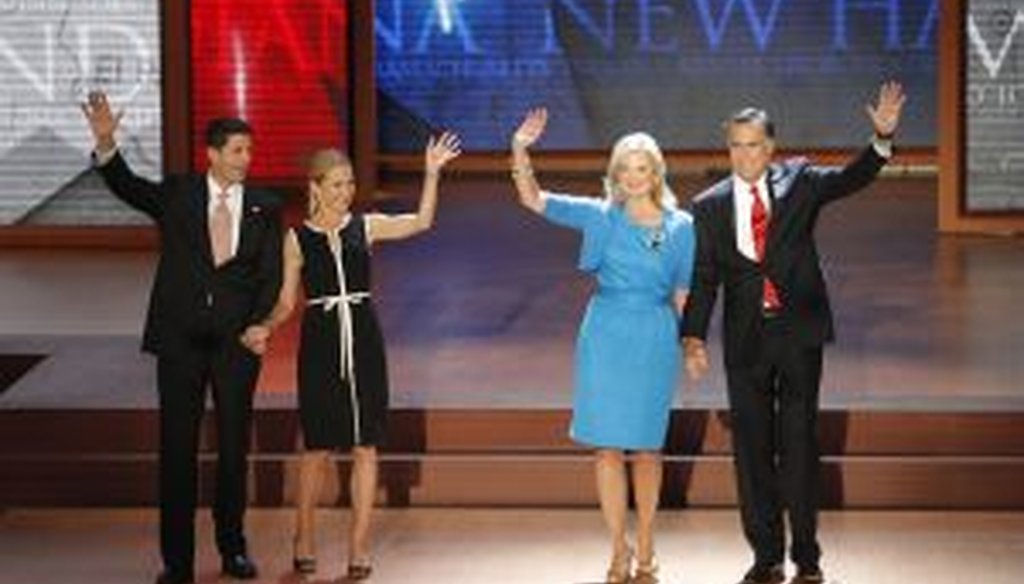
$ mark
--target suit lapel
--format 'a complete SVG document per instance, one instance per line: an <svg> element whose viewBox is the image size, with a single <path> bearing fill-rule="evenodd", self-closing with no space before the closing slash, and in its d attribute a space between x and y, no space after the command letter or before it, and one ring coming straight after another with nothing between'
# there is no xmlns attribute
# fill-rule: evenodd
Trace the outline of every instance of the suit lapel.
<svg viewBox="0 0 1024 584"><path fill-rule="evenodd" d="M779 174L776 167L773 165L768 167L766 184L770 203L770 210L767 228L765 246L765 257L769 254L769 250L772 246L778 220L782 210L782 197L779 196L779 186L776 181Z"/></svg>
<svg viewBox="0 0 1024 584"><path fill-rule="evenodd" d="M731 176L724 183L725 192L723 197L726 203L724 206L725 219L729 228L726 231L729 235L731 239L731 246L736 249L737 233L736 206L735 196L736 198L734 180Z"/></svg>
<svg viewBox="0 0 1024 584"><path fill-rule="evenodd" d="M257 220L262 213L262 208L259 203L259 197L249 189L244 188L241 209L241 215L239 227L239 239L235 257L241 256L244 248L252 239L253 231L257 226Z"/></svg>
<svg viewBox="0 0 1024 584"><path fill-rule="evenodd" d="M206 264L212 267L213 263L211 243L209 231L209 217L208 206L209 194L205 176L198 178L190 190L189 197L190 211L189 215L192 219L192 226L195 244L199 249L200 254Z"/></svg>
<svg viewBox="0 0 1024 584"><path fill-rule="evenodd" d="M766 245L766 257L770 252L775 246L775 240L777 236L779 224L785 216L787 207L791 201L789 195L793 185L795 174L784 166L772 165L768 171L768 190L771 201L771 210L768 227Z"/></svg>

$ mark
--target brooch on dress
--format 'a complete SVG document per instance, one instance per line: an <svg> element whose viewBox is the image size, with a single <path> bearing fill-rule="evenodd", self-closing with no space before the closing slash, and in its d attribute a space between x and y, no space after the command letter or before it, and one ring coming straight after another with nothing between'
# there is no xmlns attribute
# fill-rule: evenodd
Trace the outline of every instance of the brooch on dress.
<svg viewBox="0 0 1024 584"><path fill-rule="evenodd" d="M665 228L660 227L652 230L648 230L648 247L654 251L659 251L666 238Z"/></svg>

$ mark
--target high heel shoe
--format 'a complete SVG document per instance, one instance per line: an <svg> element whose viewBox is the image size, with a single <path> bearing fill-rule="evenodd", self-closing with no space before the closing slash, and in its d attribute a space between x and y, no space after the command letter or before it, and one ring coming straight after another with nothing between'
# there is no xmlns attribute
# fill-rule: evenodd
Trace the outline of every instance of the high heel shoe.
<svg viewBox="0 0 1024 584"><path fill-rule="evenodd" d="M351 563L348 565L346 579L349 581L359 581L367 579L372 575L372 564L367 560L366 562L356 563Z"/></svg>
<svg viewBox="0 0 1024 584"><path fill-rule="evenodd" d="M609 567L607 571L605 580L606 584L623 584L628 583L631 577L633 558L633 550L627 546L621 552L617 551L613 556Z"/></svg>
<svg viewBox="0 0 1024 584"><path fill-rule="evenodd" d="M313 555L304 556L299 554L298 550L299 548L297 540L293 540L293 553L292 566L295 573L306 575L315 573L317 569L317 561L315 556Z"/></svg>
<svg viewBox="0 0 1024 584"><path fill-rule="evenodd" d="M634 575L634 582L637 584L657 584L659 580L657 576L659 569L659 564L656 555L652 554L649 559L645 561L637 559Z"/></svg>
<svg viewBox="0 0 1024 584"><path fill-rule="evenodd" d="M306 575L315 573L317 569L317 561L315 557L301 557L295 556L292 561L293 571L296 573Z"/></svg>

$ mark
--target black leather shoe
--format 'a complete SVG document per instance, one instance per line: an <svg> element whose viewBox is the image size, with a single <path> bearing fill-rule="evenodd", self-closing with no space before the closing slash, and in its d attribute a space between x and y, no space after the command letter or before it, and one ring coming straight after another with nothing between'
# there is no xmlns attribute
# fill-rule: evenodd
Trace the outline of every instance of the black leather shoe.
<svg viewBox="0 0 1024 584"><path fill-rule="evenodd" d="M824 575L818 566L800 566L797 573L791 580L789 584L823 584L825 581Z"/></svg>
<svg viewBox="0 0 1024 584"><path fill-rule="evenodd" d="M222 574L240 580L248 580L255 579L258 575L258 571L255 565L249 557L243 553L226 556L222 556Z"/></svg>
<svg viewBox="0 0 1024 584"><path fill-rule="evenodd" d="M156 580L156 584L194 584L194 576L187 574L180 574L165 570L159 574Z"/></svg>
<svg viewBox="0 0 1024 584"><path fill-rule="evenodd" d="M755 564L744 576L739 584L780 584L785 581L785 574L782 565L771 565Z"/></svg>

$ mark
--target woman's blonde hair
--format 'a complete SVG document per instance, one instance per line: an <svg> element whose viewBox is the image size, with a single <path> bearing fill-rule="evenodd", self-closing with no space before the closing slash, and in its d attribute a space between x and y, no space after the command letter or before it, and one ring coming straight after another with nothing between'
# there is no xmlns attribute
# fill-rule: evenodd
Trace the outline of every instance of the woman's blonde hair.
<svg viewBox="0 0 1024 584"><path fill-rule="evenodd" d="M335 148L325 148L315 151L308 159L306 165L306 174L310 183L320 183L333 168L346 166L352 168L351 159L343 152ZM311 188L307 191L307 213L311 218L318 209L319 203Z"/></svg>
<svg viewBox="0 0 1024 584"><path fill-rule="evenodd" d="M663 154L655 139L651 135L644 132L636 132L625 135L618 140L613 147L604 180L605 197L615 203L622 203L625 199L616 177L623 164L623 160L626 155L636 152L646 155L653 168L657 180L651 195L652 200L655 204L664 209L674 209L677 205L676 197L669 186L666 179L667 169Z"/></svg>

